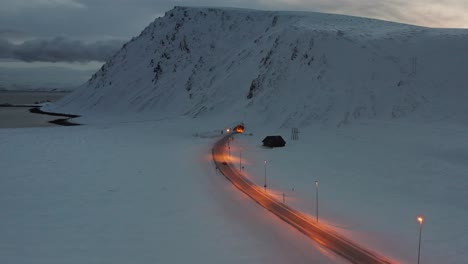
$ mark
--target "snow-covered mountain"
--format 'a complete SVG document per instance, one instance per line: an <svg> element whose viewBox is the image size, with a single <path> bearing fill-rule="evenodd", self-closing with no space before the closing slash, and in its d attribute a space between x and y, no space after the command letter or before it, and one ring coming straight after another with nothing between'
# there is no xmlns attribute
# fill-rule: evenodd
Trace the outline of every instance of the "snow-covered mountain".
<svg viewBox="0 0 468 264"><path fill-rule="evenodd" d="M80 88L46 110L88 115L96 114L120 116L126 114L151 115L188 115L194 117L220 113L232 115L238 119L247 120L252 117L281 126L302 126L317 122L344 124L355 120L374 119L413 118L420 120L446 120L468 121L468 29L433 29L364 18L308 12L277 12L240 9L176 7L149 25L140 35L129 42Z"/></svg>

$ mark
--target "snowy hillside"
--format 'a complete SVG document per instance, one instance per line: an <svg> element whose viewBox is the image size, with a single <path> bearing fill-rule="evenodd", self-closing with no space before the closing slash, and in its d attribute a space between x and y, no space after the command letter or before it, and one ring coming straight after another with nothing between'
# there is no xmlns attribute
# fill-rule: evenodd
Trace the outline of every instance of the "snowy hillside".
<svg viewBox="0 0 468 264"><path fill-rule="evenodd" d="M140 36L131 40L86 83L76 91L46 110L79 114L98 113L104 115L188 115L194 117L211 114L223 113L248 122L253 113L263 121L285 127L318 123L344 124L354 120L408 118L438 120L443 119L468 120L468 90L464 86L468 81L468 30L444 29L433 29L363 18L316 13L259 11L241 9L176 7L144 29Z"/></svg>

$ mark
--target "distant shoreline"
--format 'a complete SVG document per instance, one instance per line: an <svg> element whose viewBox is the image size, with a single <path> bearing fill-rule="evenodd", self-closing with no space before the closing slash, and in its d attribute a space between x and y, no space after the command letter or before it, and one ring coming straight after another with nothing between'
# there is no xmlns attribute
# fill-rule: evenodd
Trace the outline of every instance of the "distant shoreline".
<svg viewBox="0 0 468 264"><path fill-rule="evenodd" d="M0 104L0 107L40 107L40 105L32 104L12 104L6 103L4 104Z"/></svg>
<svg viewBox="0 0 468 264"><path fill-rule="evenodd" d="M38 106L41 102L53 102L59 100L65 96L70 92L46 91L27 91L23 90L21 91L17 91L1 90L0 93L0 106L23 105L33 105L32 107Z"/></svg>
<svg viewBox="0 0 468 264"><path fill-rule="evenodd" d="M53 116L58 116L67 117L65 118L58 119L54 120L48 122L50 123L65 126L74 126L83 125L78 123L72 122L69 120L74 118L81 117L78 115L73 115L60 113L50 112L44 111L39 108L41 107L35 107L30 109L29 108L29 112L36 114L39 114Z"/></svg>
<svg viewBox="0 0 468 264"><path fill-rule="evenodd" d="M36 90L32 89L28 90L29 89L23 90L5 89L0 89L0 92L13 93L69 93L73 91L71 90Z"/></svg>
<svg viewBox="0 0 468 264"><path fill-rule="evenodd" d="M64 97L69 92L59 92L55 91L51 92L45 91L10 91L0 90L0 121L1 119L0 128L21 128L40 127L56 125L67 126L75 126L80 124L71 121L70 119L79 116L73 115L69 115L58 113L52 113L40 110L41 103L48 102L54 102ZM62 118L55 119L50 116L60 117Z"/></svg>

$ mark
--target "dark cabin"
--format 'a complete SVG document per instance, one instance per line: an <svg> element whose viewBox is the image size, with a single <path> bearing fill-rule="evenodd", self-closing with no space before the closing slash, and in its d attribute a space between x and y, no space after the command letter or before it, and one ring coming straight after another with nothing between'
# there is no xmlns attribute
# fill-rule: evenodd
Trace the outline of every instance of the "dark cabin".
<svg viewBox="0 0 468 264"><path fill-rule="evenodd" d="M284 139L280 136L268 136L261 142L263 142L263 146L272 148L275 147L284 147L286 143Z"/></svg>

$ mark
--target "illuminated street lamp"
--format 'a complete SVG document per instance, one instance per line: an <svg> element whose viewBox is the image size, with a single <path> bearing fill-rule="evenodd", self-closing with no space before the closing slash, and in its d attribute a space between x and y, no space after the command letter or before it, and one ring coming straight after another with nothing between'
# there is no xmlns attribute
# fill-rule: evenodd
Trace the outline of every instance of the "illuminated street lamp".
<svg viewBox="0 0 468 264"><path fill-rule="evenodd" d="M266 179L266 174L267 162L268 161L264 160L264 189L266 193L267 182Z"/></svg>
<svg viewBox="0 0 468 264"><path fill-rule="evenodd" d="M317 180L315 181L316 193L316 222L318 222L318 188L319 184Z"/></svg>
<svg viewBox="0 0 468 264"><path fill-rule="evenodd" d="M418 256L417 263L419 264L420 262L420 255L421 241L421 237L423 221L424 221L423 217L419 216L418 218L417 216L417 220L419 223L420 228L419 229L419 239L418 252Z"/></svg>

